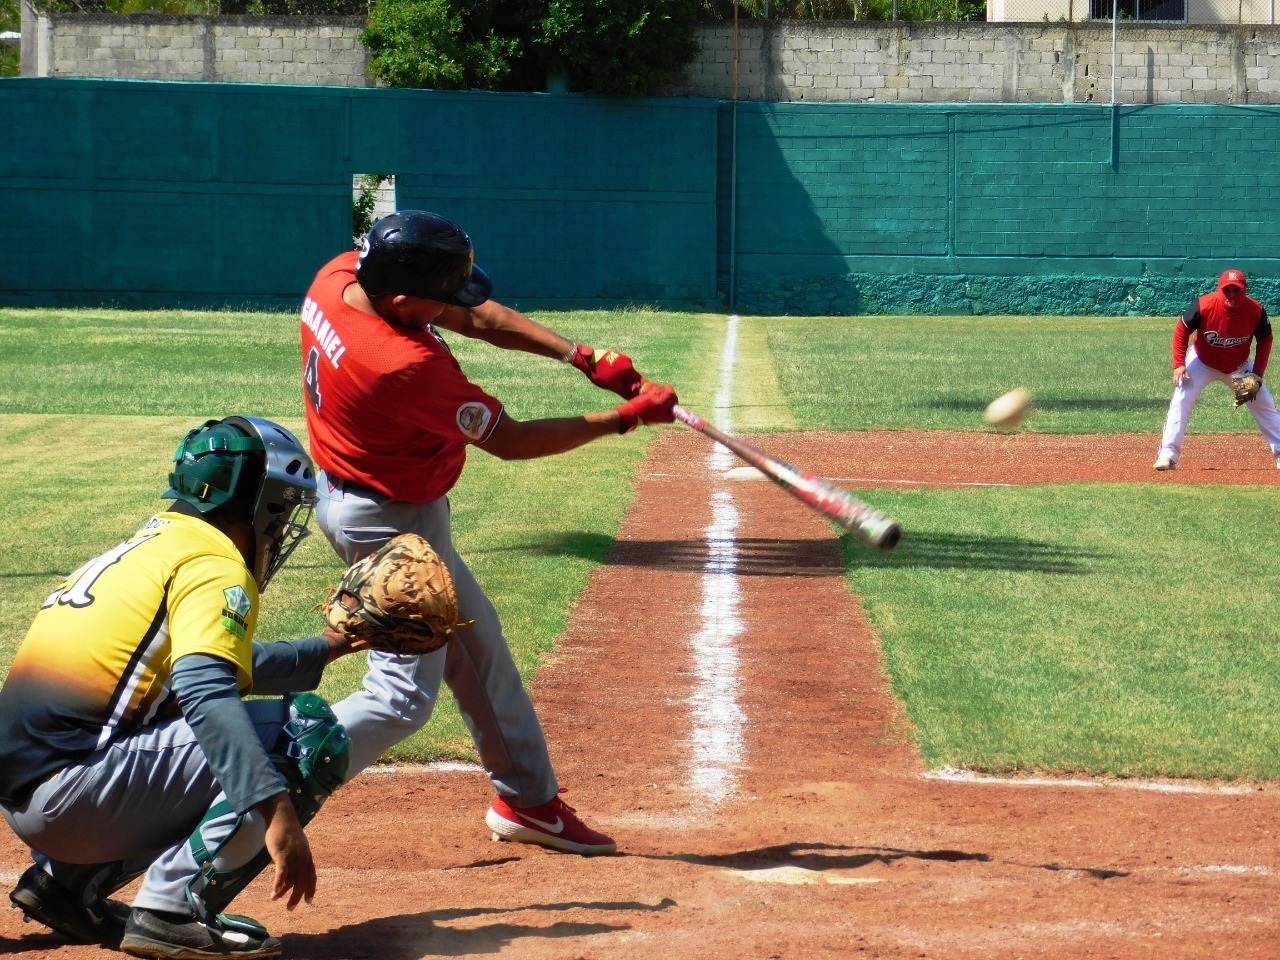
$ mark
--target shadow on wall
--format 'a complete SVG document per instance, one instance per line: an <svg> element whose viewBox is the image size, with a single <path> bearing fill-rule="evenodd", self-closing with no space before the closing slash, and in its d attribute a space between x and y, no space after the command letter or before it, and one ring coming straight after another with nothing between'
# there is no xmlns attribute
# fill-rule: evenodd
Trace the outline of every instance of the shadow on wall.
<svg viewBox="0 0 1280 960"><path fill-rule="evenodd" d="M725 103L721 119L721 196L732 198L733 243L721 235L722 266L737 312L762 315L971 314L1146 316L1177 314L1227 266L1237 265L1261 281L1278 272L1269 235L1280 211L1280 197L1268 185L1280 171L1260 173L1259 187L1241 186L1232 205L1216 203L1226 181L1219 160L1183 148L1189 136L1208 142L1250 139L1245 130L1280 126L1280 112L1254 108L1034 107L823 103ZM1204 221L1206 209L1214 209L1216 229L1187 229Z"/></svg>
<svg viewBox="0 0 1280 960"><path fill-rule="evenodd" d="M841 247L831 235L830 208L820 209L823 179L817 177L822 157L803 157L803 146L785 142L787 131L794 128L794 118L765 103L722 103L719 118L719 254L717 286L734 312L763 315L807 315L862 313L857 291L845 283L846 268Z"/></svg>

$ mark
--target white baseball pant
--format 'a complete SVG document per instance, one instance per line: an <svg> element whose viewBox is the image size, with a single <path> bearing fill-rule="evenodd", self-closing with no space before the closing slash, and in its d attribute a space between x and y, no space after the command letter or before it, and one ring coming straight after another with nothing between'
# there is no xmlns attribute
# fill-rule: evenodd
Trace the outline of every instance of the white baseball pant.
<svg viewBox="0 0 1280 960"><path fill-rule="evenodd" d="M1170 403L1163 431L1159 457L1167 457L1174 462L1178 461L1191 413L1202 391L1212 382L1217 381L1230 385L1230 375L1209 367L1198 358L1193 348L1189 348L1187 355L1186 374L1181 384L1175 387ZM1280 462L1280 414L1265 383L1256 398L1244 405L1252 415L1276 459ZM1246 359L1239 372L1252 371L1252 363Z"/></svg>

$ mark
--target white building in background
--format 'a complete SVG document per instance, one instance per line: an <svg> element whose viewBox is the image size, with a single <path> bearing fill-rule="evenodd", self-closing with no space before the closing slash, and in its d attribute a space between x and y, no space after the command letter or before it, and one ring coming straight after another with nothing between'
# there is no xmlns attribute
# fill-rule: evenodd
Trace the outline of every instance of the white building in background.
<svg viewBox="0 0 1280 960"><path fill-rule="evenodd" d="M1241 24L1276 25L1280 0L987 0L987 22L1056 22L1109 21L1117 14L1121 24L1135 22L1198 25L1228 25Z"/></svg>

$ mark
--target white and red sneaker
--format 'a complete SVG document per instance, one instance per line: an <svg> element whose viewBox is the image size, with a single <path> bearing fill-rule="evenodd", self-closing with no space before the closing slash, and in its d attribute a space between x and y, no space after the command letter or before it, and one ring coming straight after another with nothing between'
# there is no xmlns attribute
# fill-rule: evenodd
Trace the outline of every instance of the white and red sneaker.
<svg viewBox="0 0 1280 960"><path fill-rule="evenodd" d="M495 799L486 815L485 822L491 830L493 841L504 840L536 844L583 855L616 853L617 846L613 839L586 826L575 814L575 810L556 796L546 804L525 808L515 808L500 794Z"/></svg>

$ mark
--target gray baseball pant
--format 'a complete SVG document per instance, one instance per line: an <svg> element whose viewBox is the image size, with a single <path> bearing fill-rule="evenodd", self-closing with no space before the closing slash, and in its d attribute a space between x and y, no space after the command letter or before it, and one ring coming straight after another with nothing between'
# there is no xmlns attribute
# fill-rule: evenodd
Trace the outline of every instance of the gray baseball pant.
<svg viewBox="0 0 1280 960"><path fill-rule="evenodd" d="M336 715L352 741L349 778L375 762L388 749L425 725L431 717L442 679L451 690L493 786L516 807L538 806L552 800L559 791L543 731L503 634L497 611L453 546L448 498L421 504L392 500L369 488L320 474L316 517L319 526L340 558L348 564L370 553L398 533L413 532L428 540L449 569L458 596L460 619L475 624L459 630L444 649L422 656L401 656L371 651L362 689L332 705Z"/></svg>
<svg viewBox="0 0 1280 960"><path fill-rule="evenodd" d="M190 910L185 888L199 870L187 840L199 824L208 850L212 851L234 833L237 840L223 853L235 855L233 862L220 857L215 861L219 869L235 869L252 859L263 847L265 824L256 812L243 820L231 812L202 821L214 805L226 800L189 725L179 716L128 735L44 781L20 809L0 809L12 829L33 851L34 857L66 888L81 893L86 903L107 895L145 871L146 876L133 903L136 907L181 913ZM266 750L274 748L288 714L282 699L246 700L245 707Z"/></svg>

